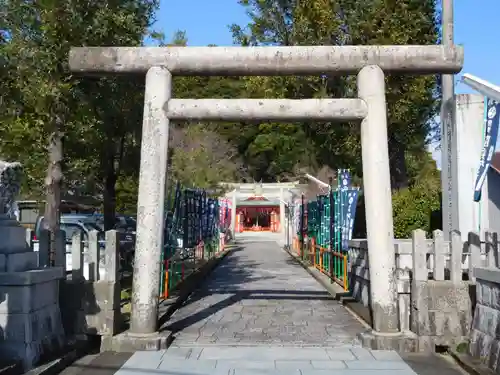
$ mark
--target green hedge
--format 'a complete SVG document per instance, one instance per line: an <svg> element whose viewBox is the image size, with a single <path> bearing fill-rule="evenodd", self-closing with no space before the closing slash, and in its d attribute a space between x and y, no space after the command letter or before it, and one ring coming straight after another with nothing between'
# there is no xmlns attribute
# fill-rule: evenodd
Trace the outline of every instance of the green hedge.
<svg viewBox="0 0 500 375"><path fill-rule="evenodd" d="M437 186L429 184L416 184L414 186L394 192L392 198L393 205L394 231L395 238L411 238L412 231L416 229L422 229L429 233L438 228L440 221L435 218L440 215L440 193Z"/></svg>

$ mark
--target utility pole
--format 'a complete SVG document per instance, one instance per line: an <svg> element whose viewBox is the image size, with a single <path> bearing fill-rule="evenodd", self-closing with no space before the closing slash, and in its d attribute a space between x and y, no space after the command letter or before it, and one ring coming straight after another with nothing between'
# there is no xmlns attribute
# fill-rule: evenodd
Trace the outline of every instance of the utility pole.
<svg viewBox="0 0 500 375"><path fill-rule="evenodd" d="M442 81L441 127L441 173L442 195L442 222L445 239L449 240L451 230L459 230L458 193L458 177L457 142L455 106L454 75L448 75L442 74ZM442 44L447 47L454 45L454 29L453 0L442 0Z"/></svg>

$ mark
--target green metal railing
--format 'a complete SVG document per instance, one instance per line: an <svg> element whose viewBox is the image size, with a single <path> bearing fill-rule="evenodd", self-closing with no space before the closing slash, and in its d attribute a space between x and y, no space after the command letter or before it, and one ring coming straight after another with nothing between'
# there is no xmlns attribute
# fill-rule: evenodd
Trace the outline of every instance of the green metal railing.
<svg viewBox="0 0 500 375"><path fill-rule="evenodd" d="M159 288L159 297L164 298L169 298L171 292L177 288L179 284L208 260L216 256L223 248L220 238L219 215L219 205L217 199L210 198L205 190L181 188L180 184L177 184L173 195L168 196L166 204L166 217L164 229L164 249L160 260L162 276Z"/></svg>
<svg viewBox="0 0 500 375"><path fill-rule="evenodd" d="M335 187L330 180L330 188L327 194L317 196L315 200L307 202L302 198L299 224L298 241L299 252L303 259L309 262L323 273L329 276L331 281L339 283L348 291L348 240L351 238L359 189L350 187L350 177L347 170L339 170L337 174L337 182Z"/></svg>

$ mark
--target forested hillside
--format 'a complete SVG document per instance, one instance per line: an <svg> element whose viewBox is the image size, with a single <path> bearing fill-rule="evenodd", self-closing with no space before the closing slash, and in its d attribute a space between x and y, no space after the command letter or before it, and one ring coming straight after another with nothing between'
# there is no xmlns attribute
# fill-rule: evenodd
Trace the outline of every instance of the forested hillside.
<svg viewBox="0 0 500 375"><path fill-rule="evenodd" d="M4 159L20 161L25 166L24 198L48 198L54 210L60 195L95 197L102 202L108 217L115 211L134 211L136 202L144 83L144 77L75 77L68 72L67 59L70 46L94 45L140 46L146 37L157 41L159 45L189 45L189 30L181 31L170 37L155 33L154 17L159 5L157 0L135 0L79 2L0 0L0 154ZM317 122L281 123L214 123L172 124L170 148L169 178L191 186L212 187L220 180L253 181L284 181L297 179L304 171L313 174L322 168L350 168L360 185L362 181L359 124L321 123ZM237 44L247 46L264 45L436 44L439 40L439 18L435 0L240 0L250 17L247 25L227 25ZM439 132L434 120L439 105L438 76L388 76L389 142L396 234L405 237L414 226L429 228L430 211L439 209L439 175L426 149L427 142ZM318 77L175 77L174 96L181 98L278 98L355 97L355 77L322 76Z"/></svg>

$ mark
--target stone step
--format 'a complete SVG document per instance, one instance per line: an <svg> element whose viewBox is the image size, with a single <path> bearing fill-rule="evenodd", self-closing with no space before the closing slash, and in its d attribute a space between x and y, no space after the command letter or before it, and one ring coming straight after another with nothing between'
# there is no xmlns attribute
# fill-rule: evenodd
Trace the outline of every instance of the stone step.
<svg viewBox="0 0 500 375"><path fill-rule="evenodd" d="M171 347L167 350L155 352L136 352L116 374L121 375L139 374L154 370L157 374L182 375L202 375L206 374L241 375L276 375L281 374L320 375L324 374L335 375L416 375L408 365L395 351L374 351L356 347L326 348L265 346L261 347L231 347L218 346L192 347Z"/></svg>
<svg viewBox="0 0 500 375"><path fill-rule="evenodd" d="M253 360L248 359L242 360L218 360L188 359L176 360L164 357L156 371L163 373L185 375L223 374L226 375L263 375L310 374L319 375L323 374L338 375L416 375L406 363L402 361L342 361L332 361L280 360L273 361L269 360L262 361L257 359Z"/></svg>
<svg viewBox="0 0 500 375"><path fill-rule="evenodd" d="M198 375L206 374L243 375L307 374L318 375L324 374L335 375L365 375L373 373L377 375L416 375L409 366L394 352L374 352L359 348L342 348L338 349L314 348L258 347L194 347L190 348L182 347L171 347L162 355L157 369L158 373ZM141 362L138 352L133 357Z"/></svg>
<svg viewBox="0 0 500 375"><path fill-rule="evenodd" d="M272 361L277 360L292 360L296 361L303 360L331 361L376 360L380 360L401 361L401 357L395 352L377 351L372 351L357 347L348 346L336 347L301 347L295 346L291 347L279 346L214 346L187 346L171 347L162 355L162 359L172 358L179 359L233 360L255 360L264 361L268 360Z"/></svg>

